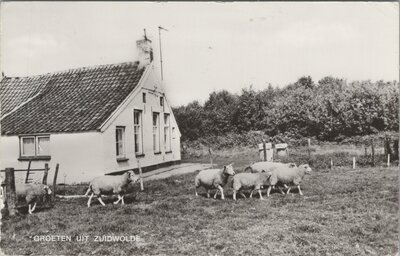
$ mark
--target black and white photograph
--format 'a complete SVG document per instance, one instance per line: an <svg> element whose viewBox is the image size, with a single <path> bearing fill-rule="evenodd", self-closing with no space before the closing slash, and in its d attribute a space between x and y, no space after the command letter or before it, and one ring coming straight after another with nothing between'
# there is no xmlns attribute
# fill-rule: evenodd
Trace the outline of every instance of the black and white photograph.
<svg viewBox="0 0 400 256"><path fill-rule="evenodd" d="M0 231L0 255L214 255L319 255L330 256L353 255L399 256L399 1L297 2L216 2L6 1L0 3Z"/></svg>

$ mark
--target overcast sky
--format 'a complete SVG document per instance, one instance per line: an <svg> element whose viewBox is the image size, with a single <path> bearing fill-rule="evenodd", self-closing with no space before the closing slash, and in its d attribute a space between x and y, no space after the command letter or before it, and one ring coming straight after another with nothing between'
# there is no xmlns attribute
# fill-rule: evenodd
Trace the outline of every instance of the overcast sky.
<svg viewBox="0 0 400 256"><path fill-rule="evenodd" d="M169 32L163 32L162 37L165 82L170 103L176 106L195 100L204 102L211 91L225 89L235 93L252 84L254 89L264 89L269 82L275 86L281 86L294 82L303 75L309 75L316 81L327 75L353 80L399 80L399 8L397 2L374 3L368 2L356 2L352 3L338 2L284 3L280 2L260 3L178 3L80 2L6 2L1 5L1 70L8 76L23 76L45 73L79 67L122 62L136 60L136 41L142 37L145 27L158 57L158 25L168 28Z"/></svg>

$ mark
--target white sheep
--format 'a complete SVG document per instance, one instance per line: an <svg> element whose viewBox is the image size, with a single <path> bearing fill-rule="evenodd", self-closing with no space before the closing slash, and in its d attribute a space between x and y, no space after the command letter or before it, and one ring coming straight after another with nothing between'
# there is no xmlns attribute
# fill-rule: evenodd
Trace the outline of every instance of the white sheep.
<svg viewBox="0 0 400 256"><path fill-rule="evenodd" d="M271 162L257 162L253 164L252 165L245 168L245 172L249 172L256 173L271 171L279 167L280 167L288 166L289 168L296 167L297 167L295 163L289 163Z"/></svg>
<svg viewBox="0 0 400 256"><path fill-rule="evenodd" d="M31 184L17 183L15 184L16 194L17 198L21 199L22 198L25 200L28 205L28 210L29 214L32 214L36 207L38 201L42 200L46 195L50 195L52 192L48 186L43 184ZM32 203L34 203L33 207L32 208Z"/></svg>
<svg viewBox="0 0 400 256"><path fill-rule="evenodd" d="M227 182L230 175L231 176L235 175L235 170L234 172L232 165L234 164L230 164L225 166L221 169L209 169L203 170L198 173L195 178L195 195L198 196L197 190L200 186L204 187L207 191L207 197L210 197L209 190L210 192L210 189L218 188L221 193L221 199L225 199L222 186L223 187ZM217 191L214 196L215 199L218 192L218 191Z"/></svg>
<svg viewBox="0 0 400 256"><path fill-rule="evenodd" d="M278 167L272 171L272 174L270 178L270 186L267 191L267 196L269 196L272 185L273 186L277 185L278 183L283 184L286 188L288 184L289 185L293 185L297 186L300 195L304 195L301 191L300 186L301 182L306 174L311 174L312 170L308 164L304 164L297 167L293 167L291 168L287 166L284 166ZM286 194L289 194L291 188L289 186Z"/></svg>
<svg viewBox="0 0 400 256"><path fill-rule="evenodd" d="M252 198L253 192L257 190L258 190L260 197L261 200L265 199L262 197L261 190L262 186L268 185L270 184L270 180L269 180L272 174L271 170L266 172L258 173L241 173L237 174L233 177L233 181L232 185L233 189L233 199L236 200L236 193L239 192L245 199L246 197L240 190L243 188L251 188L252 190L250 194L250 198Z"/></svg>
<svg viewBox="0 0 400 256"><path fill-rule="evenodd" d="M296 167L298 166L294 163L287 163L273 162L269 162L266 161L262 162L257 162L255 163L250 166L246 167L244 171L247 172L258 173L272 171L277 168L279 167L283 167L287 166L290 168ZM278 187L281 193L284 194L284 193L280 187ZM284 184L285 188L289 188L285 185ZM275 189L275 186L271 187Z"/></svg>
<svg viewBox="0 0 400 256"><path fill-rule="evenodd" d="M100 176L95 178L90 182L89 187L85 195L86 196L91 192L92 192L87 203L88 207L90 207L91 201L93 196L96 195L100 203L105 207L105 203L101 200L101 195L112 194L117 194L119 199L113 203L118 204L120 200L122 205L124 205L124 194L128 191L126 191L130 182L135 183L141 178L132 171L128 171L121 175L117 175L113 176L109 175Z"/></svg>

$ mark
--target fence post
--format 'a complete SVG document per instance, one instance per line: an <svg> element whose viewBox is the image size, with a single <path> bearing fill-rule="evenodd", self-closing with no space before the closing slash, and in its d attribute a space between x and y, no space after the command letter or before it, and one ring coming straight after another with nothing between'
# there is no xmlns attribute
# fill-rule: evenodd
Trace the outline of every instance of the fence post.
<svg viewBox="0 0 400 256"><path fill-rule="evenodd" d="M138 159L137 161L138 167L140 178L140 188L142 192L144 189L142 174L142 170L140 164L140 160Z"/></svg>
<svg viewBox="0 0 400 256"><path fill-rule="evenodd" d="M374 141L375 140L371 139L371 146L372 160L372 164L371 162L372 166L375 166L375 156L374 145Z"/></svg>
<svg viewBox="0 0 400 256"><path fill-rule="evenodd" d="M54 190L53 192L52 199L55 200L56 194L56 189L57 179L59 167L59 164L57 163L54 175L53 182L53 190Z"/></svg>
<svg viewBox="0 0 400 256"><path fill-rule="evenodd" d="M263 154L264 162L267 161L266 145L265 139L263 139Z"/></svg>
<svg viewBox="0 0 400 256"><path fill-rule="evenodd" d="M311 141L308 137L308 150L307 148L308 154L308 162L310 165L311 159L311 150L310 149L311 145Z"/></svg>
<svg viewBox="0 0 400 256"><path fill-rule="evenodd" d="M213 168L213 164L212 151L211 147L209 147L209 152L210 162L211 168Z"/></svg>
<svg viewBox="0 0 400 256"><path fill-rule="evenodd" d="M331 158L330 163L330 168L333 169L333 160Z"/></svg>
<svg viewBox="0 0 400 256"><path fill-rule="evenodd" d="M394 150L392 160L398 160L399 158L399 140L397 139L395 139L393 145L393 152Z"/></svg>
<svg viewBox="0 0 400 256"><path fill-rule="evenodd" d="M387 157L387 167L390 167L390 154L388 154Z"/></svg>
<svg viewBox="0 0 400 256"><path fill-rule="evenodd" d="M387 155L388 153L388 140L387 136L385 136L384 141L384 155Z"/></svg>
<svg viewBox="0 0 400 256"><path fill-rule="evenodd" d="M353 158L353 169L357 168L356 167L356 160L354 156Z"/></svg>
<svg viewBox="0 0 400 256"><path fill-rule="evenodd" d="M5 202L6 206L5 206L8 211L9 216L15 216L17 212L16 211L16 203L17 201L15 187L15 181L14 168L6 168L5 171L6 194L6 198Z"/></svg>
<svg viewBox="0 0 400 256"><path fill-rule="evenodd" d="M43 184L47 185L47 178L49 169L48 164L49 163L45 163L44 173L42 183Z"/></svg>
<svg viewBox="0 0 400 256"><path fill-rule="evenodd" d="M26 176L25 183L28 183L30 171L31 163L32 160L29 160L27 172Z"/></svg>

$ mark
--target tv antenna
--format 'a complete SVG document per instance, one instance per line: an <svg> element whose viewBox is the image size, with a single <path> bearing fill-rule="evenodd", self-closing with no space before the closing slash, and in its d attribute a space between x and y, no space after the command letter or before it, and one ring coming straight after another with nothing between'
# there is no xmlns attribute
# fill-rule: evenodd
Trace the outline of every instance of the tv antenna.
<svg viewBox="0 0 400 256"><path fill-rule="evenodd" d="M163 80L163 67L162 63L163 63L162 57L162 53L161 38L161 30L167 31L168 33L168 30L160 26L158 27L159 31L159 39L160 55L160 59L161 75L161 80Z"/></svg>

